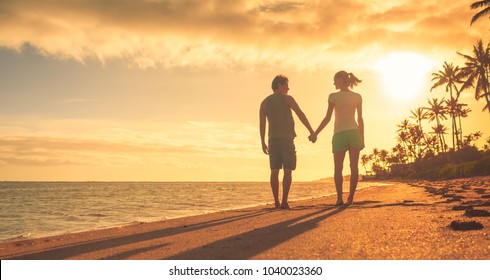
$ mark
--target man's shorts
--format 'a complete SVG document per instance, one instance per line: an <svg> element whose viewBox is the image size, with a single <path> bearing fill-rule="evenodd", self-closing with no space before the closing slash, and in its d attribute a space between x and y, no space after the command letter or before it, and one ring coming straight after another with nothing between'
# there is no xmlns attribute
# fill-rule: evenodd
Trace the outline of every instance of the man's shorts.
<svg viewBox="0 0 490 280"><path fill-rule="evenodd" d="M273 169L282 169L282 168L291 170L295 170L296 166L296 154L294 142L294 138L270 138L269 141L269 152L270 168Z"/></svg>
<svg viewBox="0 0 490 280"><path fill-rule="evenodd" d="M349 130L341 131L334 134L332 141L332 152L337 152L346 151L353 148L363 149L365 146L359 129L353 129Z"/></svg>

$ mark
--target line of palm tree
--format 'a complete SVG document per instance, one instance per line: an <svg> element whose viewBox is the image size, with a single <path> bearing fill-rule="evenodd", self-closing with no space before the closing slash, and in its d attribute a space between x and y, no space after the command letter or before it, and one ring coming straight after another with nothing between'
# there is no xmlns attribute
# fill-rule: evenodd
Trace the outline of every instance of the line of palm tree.
<svg viewBox="0 0 490 280"><path fill-rule="evenodd" d="M474 15L471 21L470 25L472 25L474 22L487 15L490 15L490 0L484 0L482 1L477 1L470 5L471 9L479 9L485 7L485 8L481 10L481 11Z"/></svg>
<svg viewBox="0 0 490 280"><path fill-rule="evenodd" d="M444 62L443 70L432 74L433 78L432 80L437 82L432 86L431 91L439 86L446 85L445 90L450 93L450 100L451 104L456 103L459 97L460 93L457 87L458 84L463 84L463 73L459 66L455 66L451 63ZM449 115L451 116L452 126L451 130L452 132L452 142L453 150L455 150L458 139L454 140L458 137L457 132L458 130L456 121L455 110L448 110ZM456 92L456 97L453 96L453 91Z"/></svg>
<svg viewBox="0 0 490 280"><path fill-rule="evenodd" d="M490 44L484 47L481 39L476 46L473 46L473 56L463 54L458 52L458 54L462 56L466 59L465 66L462 70L463 74L466 79L460 91L462 91L468 88L473 87L475 88L475 99L478 100L482 98L486 98L486 105L483 109L483 111L487 110L490 114L490 83L489 79L490 69Z"/></svg>

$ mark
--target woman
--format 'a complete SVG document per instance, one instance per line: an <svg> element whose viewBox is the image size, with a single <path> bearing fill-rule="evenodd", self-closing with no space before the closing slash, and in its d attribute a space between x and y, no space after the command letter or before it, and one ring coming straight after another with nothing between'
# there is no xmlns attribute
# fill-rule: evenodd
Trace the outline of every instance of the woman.
<svg viewBox="0 0 490 280"><path fill-rule="evenodd" d="M343 178L342 174L343 164L346 152L349 151L350 167L351 171L350 184L350 192L346 204L349 205L353 203L354 195L358 181L358 163L360 151L364 148L364 125L362 115L362 99L361 95L350 90L361 82L361 81L351 73L340 71L334 75L334 85L339 91L329 95L327 114L317 129L309 138L312 142L316 141L318 135L330 121L333 113L335 110L334 134L332 142L335 168L334 177L337 194L337 199L336 206L344 205L342 197L342 188ZM354 115L357 110L357 123Z"/></svg>

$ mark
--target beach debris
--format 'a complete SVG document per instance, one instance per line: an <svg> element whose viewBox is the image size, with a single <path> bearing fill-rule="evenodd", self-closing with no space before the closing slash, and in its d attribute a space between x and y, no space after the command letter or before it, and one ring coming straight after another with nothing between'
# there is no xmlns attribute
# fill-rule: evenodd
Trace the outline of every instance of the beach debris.
<svg viewBox="0 0 490 280"><path fill-rule="evenodd" d="M466 210L464 215L470 217L488 217L490 216L490 212L489 212L486 210L482 210L468 209L470 210Z"/></svg>
<svg viewBox="0 0 490 280"><path fill-rule="evenodd" d="M482 224L478 222L474 221L467 221L469 222L463 221L452 221L450 225L450 228L454 230L464 231L471 230L479 230L484 228Z"/></svg>
<svg viewBox="0 0 490 280"><path fill-rule="evenodd" d="M481 188L476 188L474 189L475 193L480 194L484 194L485 193L485 189Z"/></svg>
<svg viewBox="0 0 490 280"><path fill-rule="evenodd" d="M490 198L490 195L483 195L482 198Z"/></svg>
<svg viewBox="0 0 490 280"><path fill-rule="evenodd" d="M456 206L452 207L452 210L457 210L455 211L464 210L472 210L473 208L473 206L458 205L460 206Z"/></svg>
<svg viewBox="0 0 490 280"><path fill-rule="evenodd" d="M426 191L432 194L439 195L443 195L445 194L450 190L446 187L441 188L431 187L425 187Z"/></svg>
<svg viewBox="0 0 490 280"><path fill-rule="evenodd" d="M454 196L452 197L447 199L446 201L449 202L457 202L463 200L461 199L466 197L462 196Z"/></svg>

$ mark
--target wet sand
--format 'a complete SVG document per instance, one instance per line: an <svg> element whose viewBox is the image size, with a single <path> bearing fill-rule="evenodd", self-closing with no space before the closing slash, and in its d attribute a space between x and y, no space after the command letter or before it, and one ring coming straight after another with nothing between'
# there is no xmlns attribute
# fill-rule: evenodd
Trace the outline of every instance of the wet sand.
<svg viewBox="0 0 490 280"><path fill-rule="evenodd" d="M434 182L422 181L390 182L390 185L381 185L361 190L356 193L355 203L349 207L334 207L336 197L326 197L290 203L294 210L274 210L271 205L209 214L151 223L145 223L94 231L27 240L0 243L0 259L199 259L225 259L240 260L245 259L292 260L328 259L342 260L391 259L447 259L490 260L490 176Z"/></svg>

